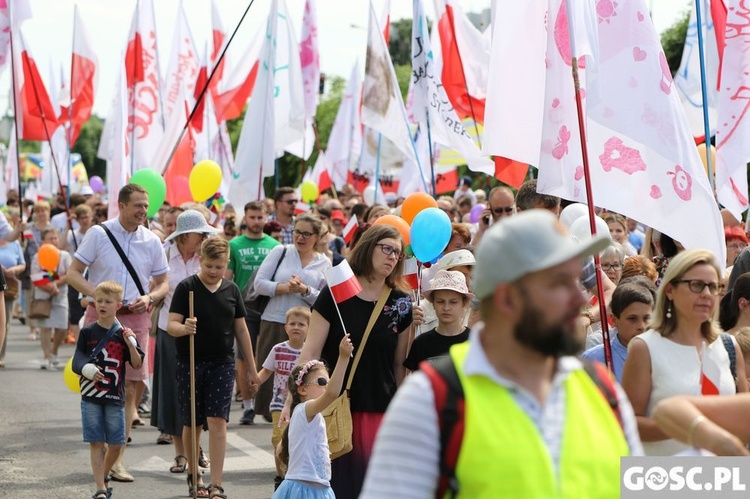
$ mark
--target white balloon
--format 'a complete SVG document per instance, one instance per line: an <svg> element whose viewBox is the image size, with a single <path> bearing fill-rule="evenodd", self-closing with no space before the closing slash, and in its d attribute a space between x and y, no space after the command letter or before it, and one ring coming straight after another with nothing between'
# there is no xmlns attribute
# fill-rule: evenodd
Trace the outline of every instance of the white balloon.
<svg viewBox="0 0 750 499"><path fill-rule="evenodd" d="M565 207L560 214L559 220L566 228L570 229L573 223L580 217L588 215L588 206L580 203L574 203Z"/></svg>
<svg viewBox="0 0 750 499"><path fill-rule="evenodd" d="M364 188L366 189L362 193L362 198L369 207L375 204L375 186L371 184ZM385 199L385 194L383 194L383 188L378 185L378 204L386 204Z"/></svg>
<svg viewBox="0 0 750 499"><path fill-rule="evenodd" d="M588 239L592 237L588 215L577 218L570 227L570 233L576 237L580 241ZM602 218L597 216L595 217L595 221L597 236L604 234L611 238L608 225Z"/></svg>

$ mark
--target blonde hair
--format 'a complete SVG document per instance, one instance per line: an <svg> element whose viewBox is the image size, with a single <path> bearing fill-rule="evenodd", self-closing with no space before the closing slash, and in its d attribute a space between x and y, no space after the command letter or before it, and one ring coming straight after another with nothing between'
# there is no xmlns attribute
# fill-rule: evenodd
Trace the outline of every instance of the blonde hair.
<svg viewBox="0 0 750 499"><path fill-rule="evenodd" d="M122 300L124 291L122 286L118 282L112 281L104 281L97 285L95 289L95 297L103 295L115 297L118 302Z"/></svg>
<svg viewBox="0 0 750 499"><path fill-rule="evenodd" d="M658 290L655 308L651 328L657 331L664 337L670 337L678 327L677 320L677 314L671 313L671 317L667 317L666 312L671 306L671 302L667 296L666 291L667 287L672 288L674 282L679 280L690 270L697 265L706 264L714 268L719 279L721 275L719 266L712 252L702 249L694 249L681 252L672 258ZM709 342L713 342L720 334L722 330L713 318L718 302L718 298L711 312L712 317L701 325L701 333Z"/></svg>
<svg viewBox="0 0 750 499"><path fill-rule="evenodd" d="M41 210L49 212L51 212L51 207L49 203L43 201L39 201L33 204L33 212L36 212Z"/></svg>
<svg viewBox="0 0 750 499"><path fill-rule="evenodd" d="M298 317L304 319L307 323L309 325L311 318L311 313L309 308L300 306L297 306L290 309L286 312L285 318L285 322L289 322L291 317Z"/></svg>
<svg viewBox="0 0 750 499"><path fill-rule="evenodd" d="M204 241L201 246L201 258L209 260L214 260L222 258L228 258L230 251L228 242L222 238L216 237L211 237Z"/></svg>

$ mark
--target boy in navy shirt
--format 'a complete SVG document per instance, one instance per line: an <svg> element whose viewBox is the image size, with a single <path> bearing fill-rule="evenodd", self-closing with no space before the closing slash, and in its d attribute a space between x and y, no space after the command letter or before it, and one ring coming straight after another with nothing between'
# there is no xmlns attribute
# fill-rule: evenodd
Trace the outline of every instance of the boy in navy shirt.
<svg viewBox="0 0 750 499"><path fill-rule="evenodd" d="M83 440L90 443L91 462L96 488L93 499L109 499L112 491L107 485L109 473L125 442L125 417L124 408L125 362L129 362L137 370L142 364L144 354L138 345L134 332L130 329L123 329L116 317L116 313L122 307L123 287L114 281L104 281L97 286L95 292L95 305L98 321L82 329L78 339L72 367L74 372L81 375L80 381Z"/></svg>

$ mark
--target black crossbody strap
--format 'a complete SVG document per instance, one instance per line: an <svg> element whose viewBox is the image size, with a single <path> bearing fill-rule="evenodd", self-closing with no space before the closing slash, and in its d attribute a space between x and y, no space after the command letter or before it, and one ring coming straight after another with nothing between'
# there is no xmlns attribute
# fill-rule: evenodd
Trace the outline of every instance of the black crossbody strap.
<svg viewBox="0 0 750 499"><path fill-rule="evenodd" d="M285 257L287 250L287 246L285 245L282 251L282 253L276 265L274 272L271 277L269 281L273 281L279 268Z"/></svg>
<svg viewBox="0 0 750 499"><path fill-rule="evenodd" d="M116 322L110 327L110 328L94 349L89 356L91 360L95 360L98 355L102 350L107 342L121 326Z"/></svg>
<svg viewBox="0 0 750 499"><path fill-rule="evenodd" d="M139 296L147 295L132 265L114 236L108 228L103 224L99 224L103 229L109 238L129 273L131 277L135 283L140 294Z"/></svg>

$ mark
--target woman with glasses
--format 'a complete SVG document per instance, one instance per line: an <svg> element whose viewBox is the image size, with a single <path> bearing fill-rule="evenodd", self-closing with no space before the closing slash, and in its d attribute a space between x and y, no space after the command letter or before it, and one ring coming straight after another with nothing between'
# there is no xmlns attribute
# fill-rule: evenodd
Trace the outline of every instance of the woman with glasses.
<svg viewBox="0 0 750 499"><path fill-rule="evenodd" d="M604 250L600 255L600 266L602 271L612 282L617 287L622 277L623 266L625 258L625 254L621 245L615 242ZM590 323L586 330L586 334L585 349L589 349L602 343L603 341L601 318ZM589 304L594 310L598 309L598 300L595 295L590 299ZM609 328L613 327L611 320Z"/></svg>
<svg viewBox="0 0 750 499"><path fill-rule="evenodd" d="M339 345L344 335L342 320L356 350L360 348L367 324L382 293L388 293L388 297L369 335L353 380L350 395L353 430L352 438L353 450L332 462L332 487L337 497L358 497L361 489L376 434L388 405L405 374L403 364L407 352L408 334L403 334L412 322L412 306L410 298L399 286L404 264L403 242L396 228L382 225L368 228L347 258L363 289L357 295L339 304L340 319L330 291L324 288L313 307L309 332L298 361L300 365L315 359L323 359L331 370L336 366ZM415 307L414 312L417 320L421 322L421 310ZM288 405L281 417L288 418Z"/></svg>
<svg viewBox="0 0 750 499"><path fill-rule="evenodd" d="M637 418L640 435L646 455L672 455L688 449L686 445L671 439L655 424L652 413L657 403L664 399L677 395L697 396L711 394L731 395L738 391L748 391L742 352L733 338L722 338L722 330L713 318L721 290L720 269L712 253L708 250L694 249L681 252L672 259L659 288L650 330L630 341L628 355L623 370L622 385L631 402ZM731 349L735 357L733 374L730 359Z"/></svg>
<svg viewBox="0 0 750 499"><path fill-rule="evenodd" d="M259 294L271 297L262 315L256 353L259 363L264 362L274 345L286 341L287 337L284 327L286 320L286 311L296 306L311 307L315 302L321 290L325 285L324 271L331 267L331 261L323 254L315 250L323 232L323 223L316 215L304 214L295 219L292 233L294 245L280 245L272 249L259 268L256 276L255 287ZM270 408L273 384L272 380L262 385L255 399L255 410L257 414L262 414L267 421L271 421Z"/></svg>

